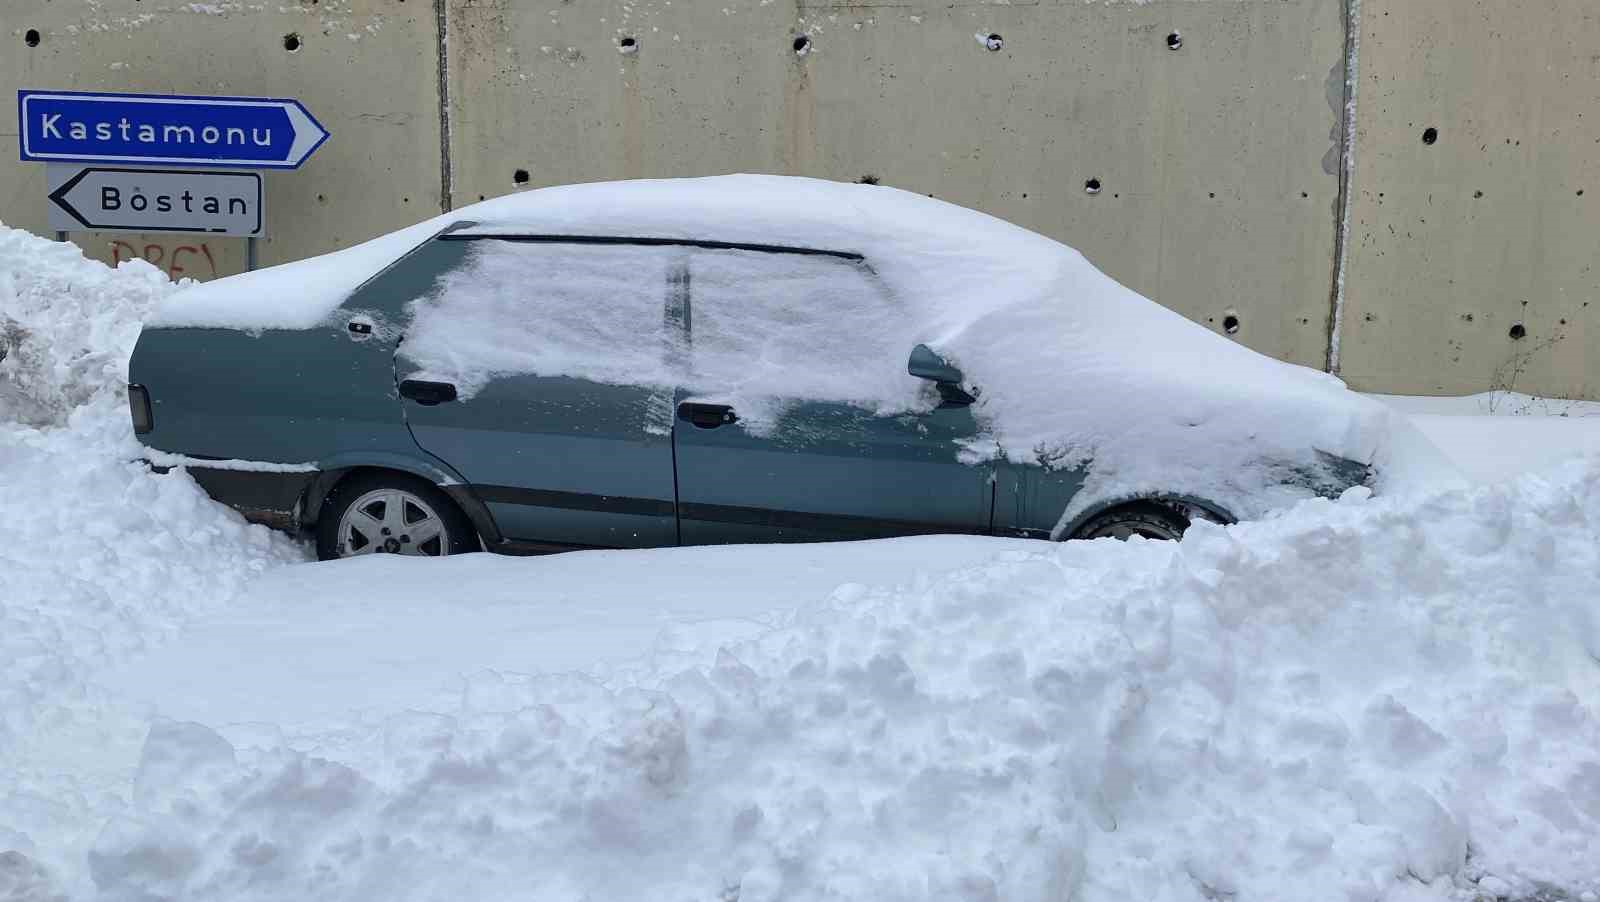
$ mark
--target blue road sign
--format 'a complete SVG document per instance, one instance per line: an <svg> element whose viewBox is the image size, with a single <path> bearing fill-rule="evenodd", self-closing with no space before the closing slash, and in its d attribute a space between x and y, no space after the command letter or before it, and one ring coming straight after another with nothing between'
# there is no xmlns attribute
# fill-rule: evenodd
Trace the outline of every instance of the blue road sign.
<svg viewBox="0 0 1600 902"><path fill-rule="evenodd" d="M126 163L274 169L295 169L330 136L298 101L285 99L30 91L18 91L19 140L22 161Z"/></svg>

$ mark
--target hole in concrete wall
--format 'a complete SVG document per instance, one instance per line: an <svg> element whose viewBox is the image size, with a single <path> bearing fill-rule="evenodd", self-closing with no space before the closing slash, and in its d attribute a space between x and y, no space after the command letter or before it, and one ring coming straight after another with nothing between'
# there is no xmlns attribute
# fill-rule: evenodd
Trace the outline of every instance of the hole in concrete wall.
<svg viewBox="0 0 1600 902"><path fill-rule="evenodd" d="M1526 329L1522 323L1514 323L1510 328L1508 334L1511 339L1516 340L1522 340L1526 335Z"/></svg>
<svg viewBox="0 0 1600 902"><path fill-rule="evenodd" d="M857 180L857 184L876 185L880 184L880 180L878 176L871 174L865 174Z"/></svg>
<svg viewBox="0 0 1600 902"><path fill-rule="evenodd" d="M32 47L38 46L41 40L41 36L39 31L35 29L28 29L24 35L24 41L27 46Z"/></svg>
<svg viewBox="0 0 1600 902"><path fill-rule="evenodd" d="M1308 192L1302 191L1300 195L1303 200L1309 197Z"/></svg>
<svg viewBox="0 0 1600 902"><path fill-rule="evenodd" d="M283 41L283 45L285 50L292 53L297 52L301 49L301 37L296 33L291 33L284 36Z"/></svg>
<svg viewBox="0 0 1600 902"><path fill-rule="evenodd" d="M1182 46L1182 36L1176 29L1166 37L1166 42L1169 49L1174 51L1179 50Z"/></svg>
<svg viewBox="0 0 1600 902"><path fill-rule="evenodd" d="M638 43L637 39L631 36L625 36L619 39L618 44L619 51L624 54L632 54L637 52L638 48Z"/></svg>
<svg viewBox="0 0 1600 902"><path fill-rule="evenodd" d="M980 40L988 50L992 52L1002 50L1004 42L1003 37L998 33L991 33L986 36L981 37Z"/></svg>
<svg viewBox="0 0 1600 902"><path fill-rule="evenodd" d="M1576 192L1576 196L1580 197L1584 195L1584 190L1579 188Z"/></svg>
<svg viewBox="0 0 1600 902"><path fill-rule="evenodd" d="M1432 127L1427 127L1422 134L1422 140L1425 145L1432 145L1438 140L1438 132L1436 128Z"/></svg>
<svg viewBox="0 0 1600 902"><path fill-rule="evenodd" d="M529 171L523 169L516 169L513 174L513 182L517 185L524 185L528 183L530 179Z"/></svg>
<svg viewBox="0 0 1600 902"><path fill-rule="evenodd" d="M1208 197L1212 199L1214 199L1216 196L1214 192L1208 192Z"/></svg>
<svg viewBox="0 0 1600 902"><path fill-rule="evenodd" d="M1084 188L1085 192L1092 195L1100 193L1102 186L1099 178L1090 178L1085 183Z"/></svg>
<svg viewBox="0 0 1600 902"><path fill-rule="evenodd" d="M1476 319L1473 313L1468 312L1461 315L1462 320L1469 323L1473 322Z"/></svg>
<svg viewBox="0 0 1600 902"><path fill-rule="evenodd" d="M1239 331L1240 325L1240 321L1237 315L1233 314L1229 314L1224 317L1222 324L1224 331L1228 334L1235 334Z"/></svg>
<svg viewBox="0 0 1600 902"><path fill-rule="evenodd" d="M1483 190L1475 190L1473 196L1475 198L1483 198Z"/></svg>
<svg viewBox="0 0 1600 902"><path fill-rule="evenodd" d="M807 54L811 48L811 41L809 37L804 35L800 35L793 39L792 46L795 53L802 56Z"/></svg>

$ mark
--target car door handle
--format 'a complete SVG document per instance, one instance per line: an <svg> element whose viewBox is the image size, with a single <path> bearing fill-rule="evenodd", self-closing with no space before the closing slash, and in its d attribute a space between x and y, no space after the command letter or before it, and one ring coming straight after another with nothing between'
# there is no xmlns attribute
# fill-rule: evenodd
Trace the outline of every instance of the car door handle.
<svg viewBox="0 0 1600 902"><path fill-rule="evenodd" d="M679 419L689 422L698 428L711 429L737 422L738 418L731 406L685 402L678 405L677 412Z"/></svg>
<svg viewBox="0 0 1600 902"><path fill-rule="evenodd" d="M402 397L409 398L424 406L431 406L456 400L458 396L456 385L450 383L407 379L400 382L399 391Z"/></svg>

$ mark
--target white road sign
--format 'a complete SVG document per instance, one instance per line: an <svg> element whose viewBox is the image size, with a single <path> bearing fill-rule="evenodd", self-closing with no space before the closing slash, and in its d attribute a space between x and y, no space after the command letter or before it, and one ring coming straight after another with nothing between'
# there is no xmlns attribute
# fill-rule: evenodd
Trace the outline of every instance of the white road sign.
<svg viewBox="0 0 1600 902"><path fill-rule="evenodd" d="M263 191L260 173L127 168L110 166L50 164L47 169L50 227L63 231L194 232L251 237L264 235Z"/></svg>

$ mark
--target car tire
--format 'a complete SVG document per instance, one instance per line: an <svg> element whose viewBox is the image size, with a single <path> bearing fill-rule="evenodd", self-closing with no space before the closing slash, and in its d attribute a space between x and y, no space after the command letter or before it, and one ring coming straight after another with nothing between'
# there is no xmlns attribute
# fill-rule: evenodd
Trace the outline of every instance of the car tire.
<svg viewBox="0 0 1600 902"><path fill-rule="evenodd" d="M316 528L318 558L325 561L378 553L386 553L436 557L479 551L479 538L470 520L442 490L415 476L393 472L362 473L340 481L324 500Z"/></svg>
<svg viewBox="0 0 1600 902"><path fill-rule="evenodd" d="M1167 506L1151 501L1142 501L1119 506L1103 512L1089 519L1074 535L1074 539L1116 538L1123 541L1136 535L1147 539L1174 541L1180 539L1191 523L1189 518Z"/></svg>

